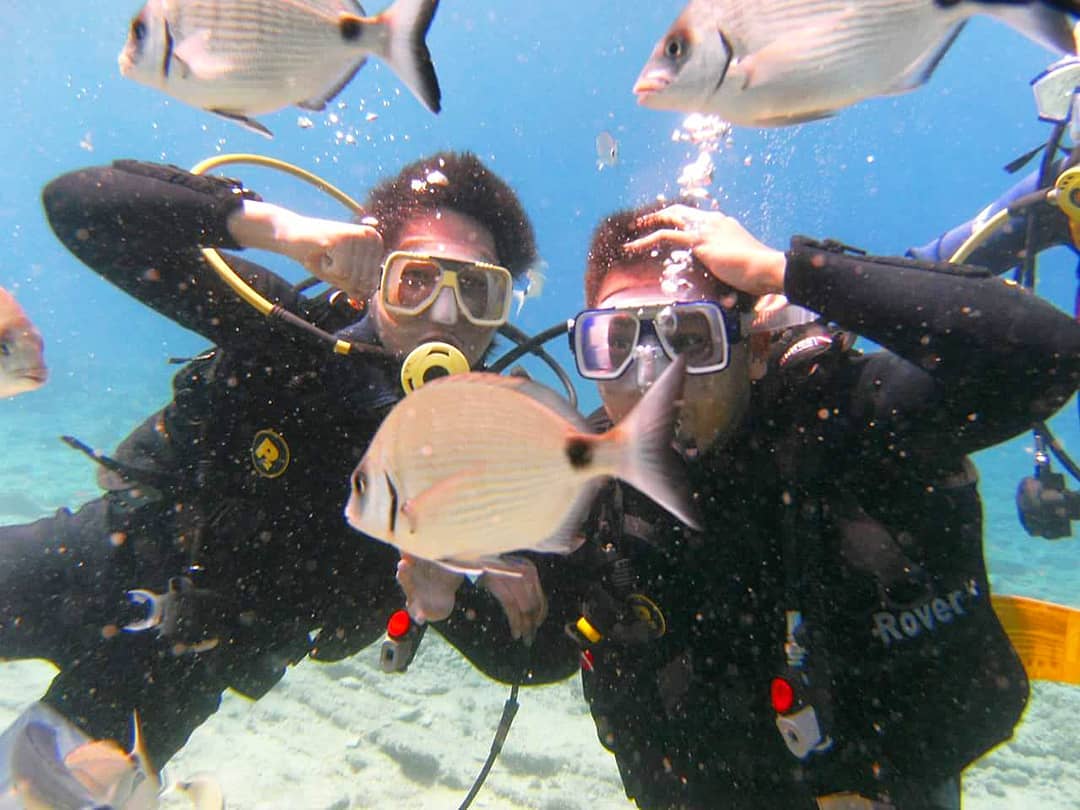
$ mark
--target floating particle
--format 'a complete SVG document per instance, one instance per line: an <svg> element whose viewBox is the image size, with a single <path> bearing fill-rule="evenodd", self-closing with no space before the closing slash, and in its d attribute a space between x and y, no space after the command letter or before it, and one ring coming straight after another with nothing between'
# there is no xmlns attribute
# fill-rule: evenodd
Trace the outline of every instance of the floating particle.
<svg viewBox="0 0 1080 810"><path fill-rule="evenodd" d="M297 117L297 124L299 128L304 129L309 129L313 128L314 124L311 118L302 115Z"/></svg>

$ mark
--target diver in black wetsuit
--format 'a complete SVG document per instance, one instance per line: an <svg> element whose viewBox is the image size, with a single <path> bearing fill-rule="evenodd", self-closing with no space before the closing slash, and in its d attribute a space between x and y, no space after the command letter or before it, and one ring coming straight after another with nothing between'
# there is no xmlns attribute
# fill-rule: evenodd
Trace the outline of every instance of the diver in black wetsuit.
<svg viewBox="0 0 1080 810"><path fill-rule="evenodd" d="M594 644L584 686L602 739L615 751L628 792L644 807L715 807L727 800L740 807L829 807L851 792L885 807L950 807L959 799L950 783L968 763L1010 735L1028 694L1025 674L991 608L981 545L981 512L969 453L1006 439L1054 412L1075 391L1080 374L1080 326L1042 301L993 278L907 268L897 260L876 261L796 241L788 255L768 250L724 216L678 207L640 218L641 211L608 219L594 240L586 286L589 305L639 316L642 305L703 299L732 303L731 289L755 296L775 292L890 350L860 356L831 330L798 330L800 341L779 341L767 366L768 311L734 329L675 328L668 339L691 356L727 339L727 365L688 378L681 432L698 454L691 473L708 528L703 537L681 530L626 489L606 502L594 537L606 546L599 570L606 587L583 600L600 622L633 591L647 597L667 624L664 636L646 642L623 628ZM598 378L607 413L618 419L668 360L663 346L643 329L627 351L624 334L601 332L604 317L585 313L575 320L576 353L582 373ZM663 292L662 261L675 248L692 250L697 263L675 279L677 294ZM637 252L625 253L622 243L641 237ZM629 364L612 378L614 359ZM662 247L659 259L639 251ZM653 318L657 332L672 327Z"/></svg>
<svg viewBox="0 0 1080 810"><path fill-rule="evenodd" d="M699 534L680 525L629 487L614 483L600 499L584 529L587 543L571 557L537 560L554 622L565 621L578 649L541 635L533 649L534 661L581 657L584 687L600 740L616 757L626 792L641 808L956 808L962 768L1011 735L1029 694L1025 671L992 609L982 550L981 506L969 453L1011 437L1057 410L1076 389L1080 374L1080 325L1035 296L975 268L921 268L901 260L850 255L839 247L795 240L787 254L767 249L728 217L679 205L659 212L654 205L604 219L591 246L586 284L587 310L575 318L572 339L580 372L599 382L607 415L618 421L679 352L689 359L679 432L706 530ZM484 598L465 588L443 634L462 632ZM862 355L839 328L866 336L887 349ZM800 324L791 303L821 313L821 321ZM764 294L784 293L791 304L772 310Z"/></svg>
<svg viewBox="0 0 1080 810"><path fill-rule="evenodd" d="M320 660L340 660L381 636L388 615L403 603L394 578L397 552L360 536L342 518L349 476L386 411L403 395L397 372L401 355L428 341L447 341L476 366L493 340L492 318L507 318L507 311L481 313L490 325L473 325L469 310L509 300L509 295L473 296L491 284L507 285L537 259L532 228L514 192L471 154L441 153L412 164L371 191L364 212L378 223L373 227L305 218L262 201L235 181L193 175L178 168L126 161L61 176L43 190L45 210L56 235L81 261L132 296L216 344L175 375L173 400L124 440L101 475L105 496L33 524L0 528L0 658L45 658L60 668L44 699L92 736L128 741L132 710L138 709L152 761L160 767L216 707L226 686L258 699L307 653ZM325 280L345 288L307 298L269 271L234 256L227 261L256 291L322 329L358 344L381 345L387 351L334 354L307 333L262 316L225 285L199 254L199 247L262 247L296 258ZM438 256L507 267L475 269L448 286ZM363 321L360 312L379 280L380 264L386 269L380 293ZM129 606L126 591L157 595L149 605ZM165 608L141 633L122 630L141 627L151 606ZM446 182L416 185L438 169Z"/></svg>

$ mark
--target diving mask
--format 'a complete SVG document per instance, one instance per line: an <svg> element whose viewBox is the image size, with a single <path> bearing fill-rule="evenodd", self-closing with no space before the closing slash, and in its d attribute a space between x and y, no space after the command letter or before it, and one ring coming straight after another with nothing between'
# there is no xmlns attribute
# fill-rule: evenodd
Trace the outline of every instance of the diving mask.
<svg viewBox="0 0 1080 810"><path fill-rule="evenodd" d="M612 380L622 376L638 356L637 349L648 335L653 335L666 356L671 359L681 355L686 357L688 374L701 375L723 370L728 365L731 346L742 339L739 314L713 301L682 302L640 307L586 310L575 316L569 331L570 343L580 375L595 380Z"/></svg>
<svg viewBox="0 0 1080 810"><path fill-rule="evenodd" d="M381 301L386 310L394 315L417 316L431 308L444 288L452 288L460 313L473 325L483 327L499 327L508 320L513 292L513 277L507 268L482 262L457 260L444 257L396 250L388 256L383 264L380 291Z"/></svg>

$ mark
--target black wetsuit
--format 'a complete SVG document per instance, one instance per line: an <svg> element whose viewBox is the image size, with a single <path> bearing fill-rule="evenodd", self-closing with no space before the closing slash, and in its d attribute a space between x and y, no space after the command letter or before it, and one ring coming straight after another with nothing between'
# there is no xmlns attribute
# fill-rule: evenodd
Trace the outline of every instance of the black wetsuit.
<svg viewBox="0 0 1080 810"><path fill-rule="evenodd" d="M64 175L47 186L42 197L51 226L66 247L98 274L167 317L207 338L216 346L175 375L173 400L133 432L113 454L128 475L105 474L106 495L72 512L0 531L0 658L44 657L61 668L45 699L95 736L128 741L132 710L138 708L152 760L161 766L216 707L226 686L259 698L304 654L336 660L379 638L389 613L403 605L394 577L397 551L351 531L343 517L349 476L386 411L401 395L395 370L374 359L342 357L303 332L264 317L229 290L203 260L197 247L237 248L226 229L226 216L248 196L236 182L197 177L176 168L125 161ZM233 256L228 261L258 292L332 333L359 318L344 296L305 298L278 276ZM171 633L116 631L146 613L127 604L126 589L166 590L171 577L186 576L178 621ZM313 642L308 631L323 628Z"/></svg>
<svg viewBox="0 0 1080 810"><path fill-rule="evenodd" d="M981 504L968 454L1015 435L1059 408L1080 380L1080 325L1035 296L988 275L967 277L906 267L903 260L871 260L797 244L789 255L788 298L890 349L864 355L841 348L840 340L812 359L775 369L755 386L745 424L724 444L690 463L692 485L704 519L704 533L688 531L634 489L616 484L604 494L585 529L590 542L568 559L542 558L542 579L553 608L549 623L573 622L583 612L607 637L588 647L582 678L600 739L616 756L626 791L643 808L811 808L815 797L850 791L887 799L902 808L950 807L959 799L955 778L967 764L1010 735L1029 694L1025 672L991 607L982 550ZM786 670L787 610L802 615L804 693L833 744L801 761L784 745L770 700L772 680ZM577 657L549 633L534 649L535 660ZM656 616L635 594L644 595L662 614L666 629L661 638L648 638ZM456 612L447 631L467 621Z"/></svg>

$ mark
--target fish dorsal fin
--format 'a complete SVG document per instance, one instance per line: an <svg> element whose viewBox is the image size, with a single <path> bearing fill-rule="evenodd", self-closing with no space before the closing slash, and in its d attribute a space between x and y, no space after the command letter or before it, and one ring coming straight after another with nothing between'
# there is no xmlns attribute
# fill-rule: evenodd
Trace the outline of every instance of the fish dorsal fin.
<svg viewBox="0 0 1080 810"><path fill-rule="evenodd" d="M574 428L583 432L587 431L588 427L583 416L571 406L567 400L550 388L525 377L512 375L500 375L487 372L471 372L466 374L454 375L437 379L426 385L425 389L440 385L459 384L465 385L478 384L515 391L537 402L570 422Z"/></svg>
<svg viewBox="0 0 1080 810"><path fill-rule="evenodd" d="M212 37L212 30L200 28L176 43L172 57L179 62L187 73L202 81L210 81L223 78L235 68L232 61L220 55L214 54L210 49L210 41Z"/></svg>
<svg viewBox="0 0 1080 810"><path fill-rule="evenodd" d="M961 20L940 41L936 42L925 52L918 57L898 78L885 94L890 95L901 94L914 90L926 83L958 36L965 25L967 20Z"/></svg>
<svg viewBox="0 0 1080 810"><path fill-rule="evenodd" d="M415 496L404 501L400 508L400 513L404 517L410 533L415 534L424 524L426 516L439 513L448 506L455 503L467 494L472 481L483 469L476 467L470 467L440 480Z"/></svg>

